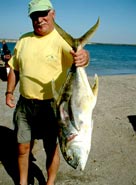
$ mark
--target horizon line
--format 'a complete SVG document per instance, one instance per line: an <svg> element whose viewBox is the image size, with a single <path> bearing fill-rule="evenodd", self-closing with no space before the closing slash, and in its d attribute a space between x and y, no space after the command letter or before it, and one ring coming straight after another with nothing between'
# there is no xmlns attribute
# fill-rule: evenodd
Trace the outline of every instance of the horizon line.
<svg viewBox="0 0 136 185"><path fill-rule="evenodd" d="M103 42L92 42L88 41L87 45L88 44L92 45L90 44L94 45L92 44L105 45L103 44L108 45L125 45L136 46L136 44L132 44L122 43L117 43ZM4 39L0 39L0 43L1 42L4 40L8 43L11 42L11 43L15 43L19 40L17 39L8 39L4 38Z"/></svg>

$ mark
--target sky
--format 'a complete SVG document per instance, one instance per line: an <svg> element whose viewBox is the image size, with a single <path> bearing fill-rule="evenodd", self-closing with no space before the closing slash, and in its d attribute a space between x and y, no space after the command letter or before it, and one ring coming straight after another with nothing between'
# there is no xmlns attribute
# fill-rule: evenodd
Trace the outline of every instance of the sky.
<svg viewBox="0 0 136 185"><path fill-rule="evenodd" d="M88 29L94 25L100 16L100 24L98 29L93 37L90 41L92 42L105 43L109 43L132 44L136 44L136 0L67 0L69 1L63 0L51 0L51 1L56 12L56 21L63 29L74 37L77 38L83 35ZM27 13L28 11L28 6L29 0L4 0L0 6L0 38L5 39L18 39L21 35L25 33L33 30L30 18L29 18Z"/></svg>

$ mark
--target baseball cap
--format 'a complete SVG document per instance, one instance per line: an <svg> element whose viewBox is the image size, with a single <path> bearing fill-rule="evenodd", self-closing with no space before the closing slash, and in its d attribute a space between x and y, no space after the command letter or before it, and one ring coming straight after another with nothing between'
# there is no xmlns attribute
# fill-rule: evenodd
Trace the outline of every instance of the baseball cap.
<svg viewBox="0 0 136 185"><path fill-rule="evenodd" d="M38 11L44 11L48 10L53 9L53 7L50 1L51 0L31 0L29 3L28 7L28 11L29 17L31 13Z"/></svg>

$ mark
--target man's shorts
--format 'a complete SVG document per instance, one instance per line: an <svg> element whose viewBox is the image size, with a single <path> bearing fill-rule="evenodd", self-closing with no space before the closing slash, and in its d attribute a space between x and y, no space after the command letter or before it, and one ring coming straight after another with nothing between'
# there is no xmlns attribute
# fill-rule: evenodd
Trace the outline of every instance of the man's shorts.
<svg viewBox="0 0 136 185"><path fill-rule="evenodd" d="M17 142L20 143L28 143L33 140L36 139L42 139L51 144L52 143L56 143L57 141L57 123L53 107L53 99L49 100L37 100L27 99L21 96L20 95L16 108L14 112L13 121L15 126L15 130L17 135Z"/></svg>

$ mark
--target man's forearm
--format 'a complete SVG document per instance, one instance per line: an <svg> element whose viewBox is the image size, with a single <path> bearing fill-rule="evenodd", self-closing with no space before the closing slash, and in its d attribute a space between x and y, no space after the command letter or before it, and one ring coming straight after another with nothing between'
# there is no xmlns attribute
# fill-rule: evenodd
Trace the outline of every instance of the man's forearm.
<svg viewBox="0 0 136 185"><path fill-rule="evenodd" d="M19 79L18 74L18 72L13 70L14 69L10 69L10 71L8 77L7 85L7 89L6 93L8 94L9 93L13 94L15 88L17 84Z"/></svg>

